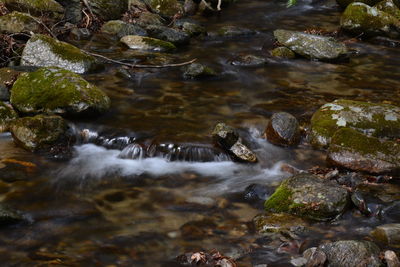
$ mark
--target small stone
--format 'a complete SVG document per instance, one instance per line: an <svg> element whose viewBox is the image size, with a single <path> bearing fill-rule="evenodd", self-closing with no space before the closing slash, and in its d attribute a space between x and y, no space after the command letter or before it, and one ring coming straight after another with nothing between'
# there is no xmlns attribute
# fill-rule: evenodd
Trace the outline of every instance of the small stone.
<svg viewBox="0 0 400 267"><path fill-rule="evenodd" d="M315 247L313 247L308 249L303 252L303 256L307 261L305 265L305 267L321 267L325 266L326 258L327 260L326 254L322 251Z"/></svg>
<svg viewBox="0 0 400 267"><path fill-rule="evenodd" d="M94 14L96 14L101 20L106 21L120 19L124 13L128 11L129 5L129 0L112 0L114 1L106 0L88 0L88 4L89 4Z"/></svg>
<svg viewBox="0 0 400 267"><path fill-rule="evenodd" d="M189 65L184 67L183 70L184 71L183 76L186 79L198 79L203 78L216 76L216 72L212 69L203 65L204 64L197 63L193 63Z"/></svg>
<svg viewBox="0 0 400 267"><path fill-rule="evenodd" d="M235 66L248 67L257 67L265 65L267 63L267 59L264 57L262 57L254 55L240 55L231 61L231 64Z"/></svg>
<svg viewBox="0 0 400 267"><path fill-rule="evenodd" d="M129 24L123 21L119 20L113 20L105 23L101 28L101 32L113 35L115 35L119 38L121 38L128 35L134 35L145 36L148 34L147 33L144 29L137 25Z"/></svg>
<svg viewBox="0 0 400 267"><path fill-rule="evenodd" d="M176 15L180 15L184 13L184 10L182 5L176 0L145 0L154 11L162 16L173 18Z"/></svg>
<svg viewBox="0 0 400 267"><path fill-rule="evenodd" d="M381 225L376 227L371 233L372 236L378 241L390 246L400 248L400 224L384 224L386 225Z"/></svg>
<svg viewBox="0 0 400 267"><path fill-rule="evenodd" d="M292 59L296 57L295 53L287 47L281 46L276 48L271 51L271 55L274 57L282 58L287 59Z"/></svg>
<svg viewBox="0 0 400 267"><path fill-rule="evenodd" d="M299 258L294 258L290 260L290 263L294 266L299 267L304 266L307 262L307 260L306 259L302 257L297 257Z"/></svg>
<svg viewBox="0 0 400 267"><path fill-rule="evenodd" d="M131 49L145 50L156 51L170 51L176 49L176 48L172 43L153 38L149 37L145 37L134 35L128 35L123 37L122 37L120 41L125 44Z"/></svg>
<svg viewBox="0 0 400 267"><path fill-rule="evenodd" d="M386 252L385 250L384 256L385 262L386 260L387 267L398 267L400 266L400 262L395 252L391 251L392 250L387 250Z"/></svg>
<svg viewBox="0 0 400 267"><path fill-rule="evenodd" d="M150 37L152 37L158 39L175 44L176 45L181 45L188 44L190 40L190 37L186 32L172 28L167 27L165 26L151 25L146 28L146 29Z"/></svg>
<svg viewBox="0 0 400 267"><path fill-rule="evenodd" d="M297 145L300 139L300 130L298 122L296 118L290 114L285 112L274 113L271 118L265 131L267 140L272 143L276 145L287 146L292 146Z"/></svg>

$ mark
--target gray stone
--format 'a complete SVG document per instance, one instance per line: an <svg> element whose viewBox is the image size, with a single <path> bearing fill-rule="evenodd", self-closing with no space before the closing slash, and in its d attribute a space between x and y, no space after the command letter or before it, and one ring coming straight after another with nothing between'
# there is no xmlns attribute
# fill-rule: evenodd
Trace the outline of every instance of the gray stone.
<svg viewBox="0 0 400 267"><path fill-rule="evenodd" d="M400 223L395 223L397 224L388 224L377 226L371 233L374 239L387 245L394 247L400 248Z"/></svg>
<svg viewBox="0 0 400 267"><path fill-rule="evenodd" d="M265 131L267 140L272 143L278 145L286 146L290 146L297 145L300 139L300 131L299 124L296 118L290 114L285 112L274 113L271 118Z"/></svg>
<svg viewBox="0 0 400 267"><path fill-rule="evenodd" d="M337 41L332 38L318 35L314 35L301 32L292 31L284 30L275 30L274 35L278 42L296 53L304 57L311 59L316 59L324 61L329 61L344 58L348 56L348 49L344 44Z"/></svg>
<svg viewBox="0 0 400 267"><path fill-rule="evenodd" d="M165 41L178 45L188 44L190 40L190 37L186 32L172 28L167 27L165 26L151 25L146 28L146 29L150 37L151 37Z"/></svg>
<svg viewBox="0 0 400 267"><path fill-rule="evenodd" d="M120 41L125 44L131 49L145 50L156 51L170 51L176 49L175 45L172 44L172 43L157 39L149 37L145 37L136 35L128 35L121 38Z"/></svg>
<svg viewBox="0 0 400 267"><path fill-rule="evenodd" d="M95 13L100 18L104 21L120 19L124 13L128 11L129 5L129 1L127 0L112 0L114 1L106 0L88 0L88 2L94 14Z"/></svg>
<svg viewBox="0 0 400 267"><path fill-rule="evenodd" d="M95 68L95 58L84 53L78 48L68 43L62 42L45 35L35 34L28 41L23 51L21 61L21 65L43 67L58 67L78 73L84 73Z"/></svg>
<svg viewBox="0 0 400 267"><path fill-rule="evenodd" d="M1 0L9 10L14 11L28 12L29 14L37 16L49 15L55 18L62 18L64 12L64 8L60 4L53 0L34 0L36 1L28 0Z"/></svg>

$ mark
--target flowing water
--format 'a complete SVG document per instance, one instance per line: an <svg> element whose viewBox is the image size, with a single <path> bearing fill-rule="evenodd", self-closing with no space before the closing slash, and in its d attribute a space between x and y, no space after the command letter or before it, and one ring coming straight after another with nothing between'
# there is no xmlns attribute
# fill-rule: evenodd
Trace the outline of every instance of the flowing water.
<svg viewBox="0 0 400 267"><path fill-rule="evenodd" d="M108 65L101 71L84 77L104 90L112 99L111 111L99 118L73 123L77 132L84 130L85 136L75 148L73 160L66 162L57 162L24 151L14 146L11 136L7 134L0 135L0 158L31 162L37 167L9 161L0 162L0 196L2 201L24 212L27 222L0 229L0 260L2 266L46 266L50 265L73 266L172 266L170 261L184 252L217 249L226 255L235 258L241 267L264 263L270 266L289 266L289 260L299 252L279 250L276 241L256 234L250 222L255 215L262 212L261 206L247 204L244 197L244 188L255 183L266 185L272 191L287 174L280 169L283 163L305 170L315 165L324 166L324 153L303 145L295 149L286 149L271 145L261 137L270 115L279 111L291 112L303 123L307 122L314 111L323 104L338 98L343 98L400 104L400 57L397 49L360 42L349 42L350 47L358 51L349 62L334 64L302 60L270 60L265 67L245 68L232 65L230 61L241 54L266 55L273 45L272 31L279 28L303 31L312 28L338 30L340 11L333 1L301 2L288 10L284 1L241 0L223 11L219 16L199 18L211 33L226 25L233 25L255 30L255 35L236 38L207 37L192 40L191 45L169 55L148 55L130 51L105 36L97 36L92 40L77 44L82 47L118 59L140 59L154 63L180 62L195 58L219 71L219 77L200 81L183 79L180 68L152 69L140 69L130 72L129 77L122 75L120 66ZM345 238L365 238L372 226L385 222L395 221L400 217L367 218L351 211L332 224L315 223L311 227L312 231L301 237L305 248L323 241ZM252 165L233 163L227 155L213 147L210 133L217 122L224 122L237 128L259 158L259 163ZM393 185L382 202L387 204L399 198L397 185Z"/></svg>

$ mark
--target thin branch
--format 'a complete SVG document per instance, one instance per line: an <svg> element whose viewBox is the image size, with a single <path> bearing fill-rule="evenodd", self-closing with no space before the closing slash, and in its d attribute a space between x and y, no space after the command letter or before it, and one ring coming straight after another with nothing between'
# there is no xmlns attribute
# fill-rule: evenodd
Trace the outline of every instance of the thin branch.
<svg viewBox="0 0 400 267"><path fill-rule="evenodd" d="M82 2L83 2L85 6L89 11L92 16L94 16L94 14L87 0L83 0Z"/></svg>
<svg viewBox="0 0 400 267"><path fill-rule="evenodd" d="M39 24L43 26L46 30L53 38L57 39L57 37L44 23L36 18L32 16L30 17Z"/></svg>
<svg viewBox="0 0 400 267"><path fill-rule="evenodd" d="M160 65L151 65L133 64L127 63L109 58L105 56L83 50L81 50L85 53L92 56L96 57L101 58L107 61L121 65L133 68L160 68L175 67L184 66L192 63L196 61L198 59L193 59L189 61L179 63Z"/></svg>

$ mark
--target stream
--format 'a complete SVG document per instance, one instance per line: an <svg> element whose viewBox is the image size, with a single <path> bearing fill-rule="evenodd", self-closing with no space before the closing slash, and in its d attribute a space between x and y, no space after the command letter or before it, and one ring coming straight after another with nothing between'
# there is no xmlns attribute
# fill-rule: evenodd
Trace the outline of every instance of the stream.
<svg viewBox="0 0 400 267"><path fill-rule="evenodd" d="M285 1L241 0L226 8L217 16L196 18L204 24L209 32L215 32L223 26L232 25L254 30L256 34L232 38L210 36L192 39L189 46L179 48L176 53L158 55L155 62L183 62L194 58L218 71L217 77L200 80L184 80L181 68L147 69L134 69L127 77L118 65L107 64L103 70L84 75L85 79L101 88L111 99L111 110L101 117L73 122L77 132L86 129L95 142L81 142L74 147L74 157L69 161L55 161L25 151L15 146L10 134L0 134L0 158L9 158L32 163L35 168L16 163L0 163L0 198L9 205L24 212L26 222L0 229L0 261L2 266L173 266L172 260L185 252L217 249L223 254L236 260L238 266L291 266L290 261L306 248L317 245L326 240L363 239L375 225L398 221L399 213L381 218L363 216L351 209L333 223L314 223L310 225L310 231L301 236L302 244L298 251L278 249L277 241L257 234L251 223L255 216L263 212L262 205L246 201L244 190L251 184L264 184L270 194L288 174L281 167L288 164L302 170L306 170L316 165L326 167L325 152L315 150L305 142L295 148L285 148L272 145L261 137L272 113L282 111L291 113L305 126L311 116L321 105L339 98L388 103L400 106L400 58L398 49L363 42L349 41L348 46L356 51L349 62L334 64L303 59L285 60L270 58L266 66L245 68L230 63L241 54L266 55L274 44L273 31L279 28L291 30L322 29L330 31L338 30L341 10L334 1L302 1L288 9ZM260 160L254 165L233 162L226 155L213 150L211 132L218 121L236 127ZM91 40L75 42L77 46L116 59L130 59L150 56L124 48L118 41L102 35L95 35ZM388 184L377 198L388 207L399 200L400 184ZM149 158L142 157L141 146L127 146L131 143L147 146L155 145L162 152Z"/></svg>

